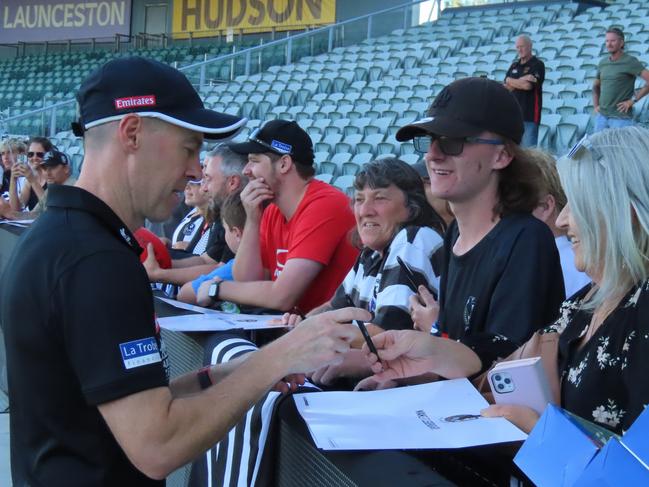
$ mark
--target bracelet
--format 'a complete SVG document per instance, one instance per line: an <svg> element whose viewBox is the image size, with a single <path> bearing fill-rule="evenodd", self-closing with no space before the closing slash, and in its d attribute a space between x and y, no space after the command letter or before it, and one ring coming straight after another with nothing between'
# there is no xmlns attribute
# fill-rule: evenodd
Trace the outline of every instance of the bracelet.
<svg viewBox="0 0 649 487"><path fill-rule="evenodd" d="M197 376L198 380L201 390L205 390L213 385L213 383L209 374L211 367L209 366L205 366L197 371Z"/></svg>

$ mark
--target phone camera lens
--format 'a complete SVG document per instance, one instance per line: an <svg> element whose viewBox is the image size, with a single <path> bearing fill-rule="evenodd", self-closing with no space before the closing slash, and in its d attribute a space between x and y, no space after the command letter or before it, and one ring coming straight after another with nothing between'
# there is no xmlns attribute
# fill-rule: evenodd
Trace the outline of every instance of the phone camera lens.
<svg viewBox="0 0 649 487"><path fill-rule="evenodd" d="M500 383L498 385L497 383L497 387L499 390L503 390L505 388L504 384Z"/></svg>
<svg viewBox="0 0 649 487"><path fill-rule="evenodd" d="M496 381L500 381L501 380L501 376L498 374L494 376L494 380Z"/></svg>
<svg viewBox="0 0 649 487"><path fill-rule="evenodd" d="M508 378L504 379L504 381L506 384L510 384L511 382L512 381Z"/></svg>

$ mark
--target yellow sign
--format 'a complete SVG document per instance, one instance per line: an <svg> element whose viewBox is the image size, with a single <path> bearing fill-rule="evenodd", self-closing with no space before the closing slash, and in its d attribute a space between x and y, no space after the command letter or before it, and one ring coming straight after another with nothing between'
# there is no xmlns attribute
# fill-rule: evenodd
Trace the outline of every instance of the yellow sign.
<svg viewBox="0 0 649 487"><path fill-rule="evenodd" d="M244 33L263 32L273 30L296 30L309 26L335 23L335 0L174 0L173 13L173 33L175 37L188 38L190 31L194 37L206 37L215 35L218 31L243 29Z"/></svg>

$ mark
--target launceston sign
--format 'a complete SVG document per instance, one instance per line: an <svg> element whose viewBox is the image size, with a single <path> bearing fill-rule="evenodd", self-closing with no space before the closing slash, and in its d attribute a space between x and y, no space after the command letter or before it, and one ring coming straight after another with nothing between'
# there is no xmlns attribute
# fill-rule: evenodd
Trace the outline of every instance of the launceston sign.
<svg viewBox="0 0 649 487"><path fill-rule="evenodd" d="M111 37L117 34L130 34L131 0L102 0L81 2L54 0L1 0L0 5L0 43L36 42L71 39Z"/></svg>
<svg viewBox="0 0 649 487"><path fill-rule="evenodd" d="M245 33L275 30L295 30L308 26L329 24L335 22L335 0L174 0L173 9L173 25L172 30L175 37L187 37L191 31L193 37L211 36L218 32L232 30L236 32L242 29Z"/></svg>

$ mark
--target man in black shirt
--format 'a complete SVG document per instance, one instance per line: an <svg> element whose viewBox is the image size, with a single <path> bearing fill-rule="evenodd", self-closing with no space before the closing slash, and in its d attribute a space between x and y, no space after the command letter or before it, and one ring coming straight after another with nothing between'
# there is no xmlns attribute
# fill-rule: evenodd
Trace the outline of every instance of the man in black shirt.
<svg viewBox="0 0 649 487"><path fill-rule="evenodd" d="M515 44L519 57L508 69L504 82L505 87L513 93L523 111L524 131L521 146L526 147L536 146L538 141L538 128L541 120L542 98L542 87L545 77L545 66L543 62L532 54L532 41L528 36L523 34L518 37Z"/></svg>
<svg viewBox="0 0 649 487"><path fill-rule="evenodd" d="M440 336L436 343L441 370L431 370L445 377L468 376L488 367L496 358L508 355L531 336L533 332L554 319L565 296L558 254L551 230L531 215L539 199L541 171L519 145L523 132L521 110L513 96L497 82L481 78L466 78L452 83L442 90L430 107L428 117L401 128L396 135L398 141L413 139L415 148L424 152L433 195L447 200L456 218L446 233L440 283L439 316L430 333ZM411 298L411 307L418 312L436 309L436 303L430 302L423 306ZM464 345L460 350L455 340Z"/></svg>
<svg viewBox="0 0 649 487"><path fill-rule="evenodd" d="M144 220L162 221L169 217L188 179L200 179L199 153L204 138L222 138L234 135L246 120L206 110L187 78L175 69L155 61L135 57L112 60L88 76L77 95L81 115L74 132L84 136L84 164L76 186L51 187L47 209L17 245L1 282L0 311L7 352L10 409L12 479L16 486L126 486L163 485L166 475L199 455L224 436L255 401L288 374L305 372L341 359L356 331L349 319L371 319L363 310L340 310L299 327L241 361L215 366L169 381L166 351L157 326L148 278L138 258L141 251L131 231L142 226Z"/></svg>

